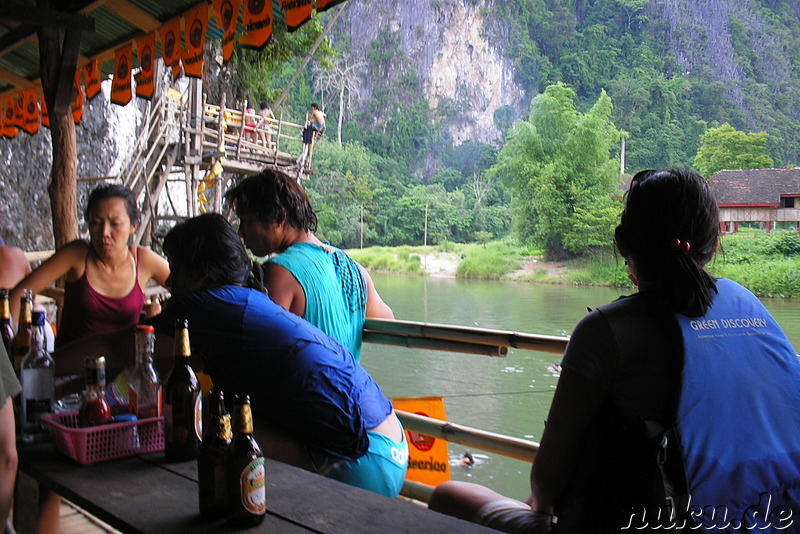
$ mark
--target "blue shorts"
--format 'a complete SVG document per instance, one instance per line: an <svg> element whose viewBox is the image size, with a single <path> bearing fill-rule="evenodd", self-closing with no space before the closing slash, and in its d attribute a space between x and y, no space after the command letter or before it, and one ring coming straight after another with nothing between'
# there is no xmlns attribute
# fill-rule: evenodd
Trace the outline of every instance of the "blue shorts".
<svg viewBox="0 0 800 534"><path fill-rule="evenodd" d="M393 498L397 496L402 488L408 464L408 446L404 430L402 441L399 443L382 434L368 431L369 443L368 452L358 459L347 461L328 472L325 476L353 486L358 487Z"/></svg>

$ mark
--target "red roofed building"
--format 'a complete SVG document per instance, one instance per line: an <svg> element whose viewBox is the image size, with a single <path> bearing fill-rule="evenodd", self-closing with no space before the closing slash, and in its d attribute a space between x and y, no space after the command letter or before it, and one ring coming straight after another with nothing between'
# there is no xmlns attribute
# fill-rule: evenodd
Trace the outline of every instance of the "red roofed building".
<svg viewBox="0 0 800 534"><path fill-rule="evenodd" d="M711 176L709 180L720 209L720 223L722 232L736 232L740 222L764 222L768 233L774 227L776 222L793 222L800 233L800 167L790 169L765 169L723 170Z"/></svg>

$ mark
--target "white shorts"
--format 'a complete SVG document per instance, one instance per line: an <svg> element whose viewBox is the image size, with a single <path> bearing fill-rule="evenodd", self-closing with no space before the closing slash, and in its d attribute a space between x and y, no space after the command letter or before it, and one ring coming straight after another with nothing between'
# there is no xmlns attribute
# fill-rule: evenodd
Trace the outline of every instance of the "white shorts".
<svg viewBox="0 0 800 534"><path fill-rule="evenodd" d="M488 503L479 509L473 520L477 524L511 534L536 534L549 532L556 520L553 516L531 510L530 506L522 502L510 499L500 499Z"/></svg>

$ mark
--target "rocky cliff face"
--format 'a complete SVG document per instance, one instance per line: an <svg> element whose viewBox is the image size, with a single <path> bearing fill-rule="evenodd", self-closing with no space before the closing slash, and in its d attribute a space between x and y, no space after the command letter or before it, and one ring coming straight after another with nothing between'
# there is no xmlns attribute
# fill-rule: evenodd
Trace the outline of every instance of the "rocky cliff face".
<svg viewBox="0 0 800 534"><path fill-rule="evenodd" d="M346 9L347 16L337 22L336 35L349 37L354 55L365 61L369 44L377 38L379 31L387 30L400 36L400 48L418 70L425 94L432 108L436 109L444 100L450 100L465 111L459 121L448 126L455 144L470 140L496 144L502 139L502 134L494 123L494 113L499 107L510 106L519 109L525 96L521 88L514 83L512 63L489 37L488 21L484 13L491 10L493 0L484 1L460 0L451 1L431 0L413 0L383 3L369 0L351 0ZM362 80L365 86L363 93L370 94L371 80Z"/></svg>
<svg viewBox="0 0 800 534"><path fill-rule="evenodd" d="M49 130L43 126L37 134L29 135L20 131L14 139L0 139L0 197L3 201L0 205L0 235L7 244L17 246L28 251L50 250L54 245L49 195L47 189L49 183L52 161L52 148ZM76 127L78 156L78 177L87 179L78 183L78 206L81 211L85 205L87 194L100 183L94 179L118 174L134 141L148 102L137 99L123 107L110 103L110 82L106 80L103 84L103 91L87 104L81 123ZM83 225L83 216L79 214L79 222Z"/></svg>

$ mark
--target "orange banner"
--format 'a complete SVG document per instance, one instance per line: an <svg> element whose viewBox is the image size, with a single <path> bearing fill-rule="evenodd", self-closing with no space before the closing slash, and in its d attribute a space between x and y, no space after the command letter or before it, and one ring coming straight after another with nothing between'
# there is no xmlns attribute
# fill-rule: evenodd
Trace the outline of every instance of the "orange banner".
<svg viewBox="0 0 800 534"><path fill-rule="evenodd" d="M241 0L213 0L215 18L218 27L223 33L222 43L223 58L224 62L228 62L233 54L237 20L241 4Z"/></svg>
<svg viewBox="0 0 800 534"><path fill-rule="evenodd" d="M447 441L406 430L406 435L409 446L409 462L406 479L434 486L446 481L450 480L450 467ZM395 409L446 421L443 397L413 397L411 398L396 398L392 401Z"/></svg>
<svg viewBox="0 0 800 534"><path fill-rule="evenodd" d="M273 12L273 3L268 0L244 0L242 18L243 23L246 33L240 37L240 44L249 48L262 49L268 42L272 36Z"/></svg>
<svg viewBox="0 0 800 534"><path fill-rule="evenodd" d="M153 97L155 85L154 80L155 52L155 33L151 33L137 40L137 54L140 64L140 72L135 75L136 85L136 96L149 100Z"/></svg>
<svg viewBox="0 0 800 534"><path fill-rule="evenodd" d="M101 90L101 83L99 65L99 61L95 59L92 60L83 67L86 80L85 89L87 98L91 100L99 94Z"/></svg>
<svg viewBox="0 0 800 534"><path fill-rule="evenodd" d="M162 45L162 58L165 64L172 69L173 80L180 75L180 47L181 25L181 19L177 17L160 28L160 37Z"/></svg>
<svg viewBox="0 0 800 534"><path fill-rule="evenodd" d="M2 109L2 123L0 123L0 134L4 137L12 138L16 136L17 132L17 128L13 126L14 112L14 103L12 97L8 97L3 100Z"/></svg>
<svg viewBox="0 0 800 534"><path fill-rule="evenodd" d="M18 128L24 128L25 116L24 93L20 92L14 96L14 110L13 125Z"/></svg>
<svg viewBox="0 0 800 534"><path fill-rule="evenodd" d="M45 127L50 128L50 121L44 96L43 96L41 100L41 124Z"/></svg>
<svg viewBox="0 0 800 534"><path fill-rule="evenodd" d="M318 12L322 12L346 0L316 0L315 5L316 3L316 9Z"/></svg>
<svg viewBox="0 0 800 534"><path fill-rule="evenodd" d="M205 3L201 3L184 17L184 40L185 50L182 58L185 74L191 77L202 78L204 62L203 57L204 47L208 25L208 5Z"/></svg>
<svg viewBox="0 0 800 534"><path fill-rule="evenodd" d="M313 6L313 0L280 0L280 9L284 11L286 24L290 33L296 30L311 18Z"/></svg>
<svg viewBox="0 0 800 534"><path fill-rule="evenodd" d="M111 101L116 104L125 106L131 100L132 96L131 71L132 65L132 42L120 48L115 51L115 58L114 75L112 80L111 95Z"/></svg>
<svg viewBox="0 0 800 534"><path fill-rule="evenodd" d="M76 73L76 75L73 86L73 90L71 104L71 109L73 120L76 125L81 122L84 111L84 94L80 79L79 73Z"/></svg>
<svg viewBox="0 0 800 534"><path fill-rule="evenodd" d="M37 97L35 89L29 89L23 92L24 119L23 130L29 134L34 134L38 132L40 127L40 110L39 101Z"/></svg>

